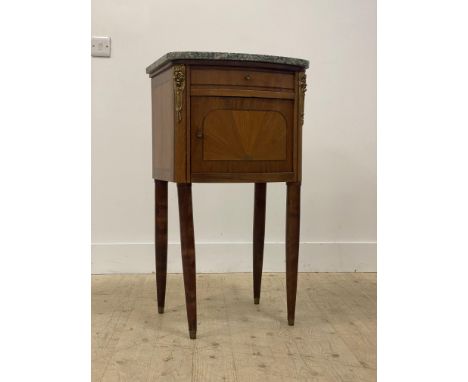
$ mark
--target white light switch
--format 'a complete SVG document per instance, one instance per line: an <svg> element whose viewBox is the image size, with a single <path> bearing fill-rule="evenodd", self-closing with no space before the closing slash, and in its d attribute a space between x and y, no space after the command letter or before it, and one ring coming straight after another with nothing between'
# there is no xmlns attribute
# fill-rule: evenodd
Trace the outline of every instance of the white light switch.
<svg viewBox="0 0 468 382"><path fill-rule="evenodd" d="M93 57L110 57L111 47L111 41L110 37L103 37L93 36L92 39L92 43L91 52Z"/></svg>

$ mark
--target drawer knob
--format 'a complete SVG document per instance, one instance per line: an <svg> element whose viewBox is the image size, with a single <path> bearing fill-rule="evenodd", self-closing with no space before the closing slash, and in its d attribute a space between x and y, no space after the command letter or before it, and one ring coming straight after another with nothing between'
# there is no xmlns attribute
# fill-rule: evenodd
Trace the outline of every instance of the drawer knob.
<svg viewBox="0 0 468 382"><path fill-rule="evenodd" d="M196 136L198 139L202 139L203 137L203 132L200 130L198 130L196 134Z"/></svg>
<svg viewBox="0 0 468 382"><path fill-rule="evenodd" d="M248 74L247 75L246 74L244 78L246 79L244 80L250 80L251 78L252 77Z"/></svg>

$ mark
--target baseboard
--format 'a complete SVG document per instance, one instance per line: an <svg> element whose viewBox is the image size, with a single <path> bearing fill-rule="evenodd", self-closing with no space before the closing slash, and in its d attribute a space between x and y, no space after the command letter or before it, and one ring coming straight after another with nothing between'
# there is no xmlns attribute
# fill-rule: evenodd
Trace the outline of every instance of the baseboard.
<svg viewBox="0 0 468 382"><path fill-rule="evenodd" d="M299 272L376 272L377 267L376 242L319 243L315 242L302 242L300 246L299 267ZM92 274L130 273L150 273L155 271L154 258L154 243L100 243L92 245ZM204 273L252 272L252 243L224 243L202 243L196 244L196 262L197 272ZM285 243L265 243L264 260L264 272L283 272L285 268ZM181 273L180 243L169 243L168 248L168 273Z"/></svg>

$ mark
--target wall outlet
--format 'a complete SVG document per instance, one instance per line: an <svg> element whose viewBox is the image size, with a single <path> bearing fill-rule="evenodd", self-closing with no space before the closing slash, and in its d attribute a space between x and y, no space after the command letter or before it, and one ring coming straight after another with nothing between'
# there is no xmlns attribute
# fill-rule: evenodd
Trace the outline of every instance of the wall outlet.
<svg viewBox="0 0 468 382"><path fill-rule="evenodd" d="M91 48L91 52L93 57L110 57L111 49L111 41L110 37L102 37L94 36L92 37Z"/></svg>

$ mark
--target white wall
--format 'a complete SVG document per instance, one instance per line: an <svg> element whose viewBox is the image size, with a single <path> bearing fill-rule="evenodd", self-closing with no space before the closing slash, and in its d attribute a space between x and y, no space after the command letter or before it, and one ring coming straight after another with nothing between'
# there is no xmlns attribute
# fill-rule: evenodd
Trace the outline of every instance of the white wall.
<svg viewBox="0 0 468 382"><path fill-rule="evenodd" d="M153 182L151 178L151 136L150 81L145 72L145 67L168 51L184 50L259 53L305 58L310 61L303 133L303 166L300 271L375 271L376 260L376 0L315 0L311 1L253 0L222 1L218 0L179 1L125 0L92 0L92 34L112 36L112 58L92 58L92 249L93 272L149 272L153 271ZM194 184L193 189L195 229L197 245L197 271L250 271L253 200L253 185ZM265 270L279 271L284 269L285 184L269 184L267 194L267 212ZM178 216L175 185L169 186L169 242L169 271L180 271Z"/></svg>

